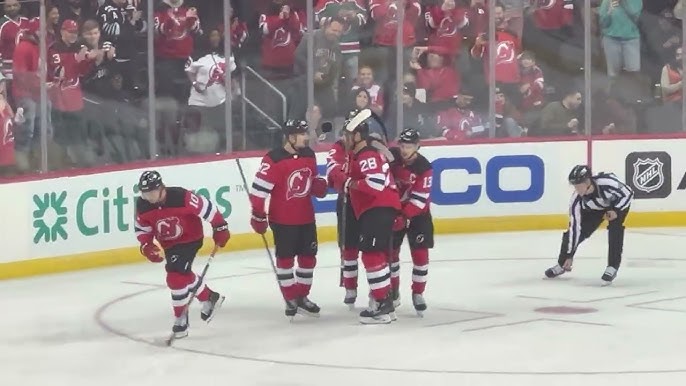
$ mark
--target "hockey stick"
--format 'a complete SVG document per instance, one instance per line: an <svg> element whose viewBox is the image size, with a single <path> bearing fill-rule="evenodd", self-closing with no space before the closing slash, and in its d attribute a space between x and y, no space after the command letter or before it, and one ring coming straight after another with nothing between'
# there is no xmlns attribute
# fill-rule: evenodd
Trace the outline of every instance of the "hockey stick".
<svg viewBox="0 0 686 386"><path fill-rule="evenodd" d="M279 289L279 292L281 292L281 288L278 282L278 276L273 256L269 247L268 242L265 235L261 233L261 236L265 249L267 253L272 270L274 274L277 279L277 285ZM236 162L240 174L245 192L249 200L249 191L246 178L239 158L235 158ZM287 306L288 305L286 299L282 297Z"/></svg>
<svg viewBox="0 0 686 386"><path fill-rule="evenodd" d="M341 229L340 233L341 243L341 263L340 270L339 287L344 287L344 276L345 258L344 253L346 245L346 239L347 213L347 209L348 197L346 192L342 192L343 196L342 202L341 217Z"/></svg>
<svg viewBox="0 0 686 386"><path fill-rule="evenodd" d="M215 244L204 267L202 272L198 280L198 285L190 294L190 298L188 302L184 307L181 315L187 314L190 306L195 298L196 294L202 283L203 283L209 267L213 259L219 248L219 246ZM177 339L173 332L165 342L167 346L171 346L173 342Z"/></svg>

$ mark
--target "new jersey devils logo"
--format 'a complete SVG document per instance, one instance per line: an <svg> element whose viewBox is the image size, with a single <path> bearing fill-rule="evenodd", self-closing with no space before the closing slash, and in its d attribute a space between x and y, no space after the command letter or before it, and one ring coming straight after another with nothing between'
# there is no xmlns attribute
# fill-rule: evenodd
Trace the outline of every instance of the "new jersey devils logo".
<svg viewBox="0 0 686 386"><path fill-rule="evenodd" d="M4 119L6 119L5 123L3 126L2 139L1 137L2 141L0 144L5 145L9 144L14 142L13 129L12 131L13 123L11 117L7 117Z"/></svg>
<svg viewBox="0 0 686 386"><path fill-rule="evenodd" d="M209 79L207 84L207 88L208 87L214 84L219 84L223 85L225 81L226 64L222 61L211 66L209 73Z"/></svg>
<svg viewBox="0 0 686 386"><path fill-rule="evenodd" d="M283 28L280 28L275 31L273 40L272 45L273 43L273 47L285 47L289 45L291 41L291 34Z"/></svg>
<svg viewBox="0 0 686 386"><path fill-rule="evenodd" d="M287 200L294 198L301 198L305 197L309 194L311 185L312 175L312 171L308 168L302 168L291 173L287 180L287 184L288 188L287 193Z"/></svg>
<svg viewBox="0 0 686 386"><path fill-rule="evenodd" d="M156 236L160 240L174 240L180 238L183 234L183 229L180 224L180 221L178 217L169 217L158 220L155 225L156 232Z"/></svg>
<svg viewBox="0 0 686 386"><path fill-rule="evenodd" d="M510 63L514 61L515 57L515 51L512 42L508 41L501 41L503 42L498 42L496 50L497 56L497 63L499 64Z"/></svg>
<svg viewBox="0 0 686 386"><path fill-rule="evenodd" d="M441 22L438 31L438 36L445 37L455 36L458 30L457 25L454 20L450 17L445 17Z"/></svg>
<svg viewBox="0 0 686 386"><path fill-rule="evenodd" d="M549 9L553 7L556 4L557 0L538 0L536 3L537 8L540 9Z"/></svg>

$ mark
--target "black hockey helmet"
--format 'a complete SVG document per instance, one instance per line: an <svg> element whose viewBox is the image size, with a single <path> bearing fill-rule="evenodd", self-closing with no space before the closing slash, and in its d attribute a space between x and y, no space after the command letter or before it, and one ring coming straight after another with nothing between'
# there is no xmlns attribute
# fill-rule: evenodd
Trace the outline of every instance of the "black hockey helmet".
<svg viewBox="0 0 686 386"><path fill-rule="evenodd" d="M343 132L353 134L359 132L363 138L367 137L369 133L369 126L367 121L372 115L371 110L367 109L361 110L355 110L351 111L348 117L348 120L346 120L343 128Z"/></svg>
<svg viewBox="0 0 686 386"><path fill-rule="evenodd" d="M412 128L406 128L400 133L398 141L400 143L402 143L419 144L420 140L420 135L418 131L416 129Z"/></svg>
<svg viewBox="0 0 686 386"><path fill-rule="evenodd" d="M285 136L286 135L306 133L309 132L309 127L308 123L304 120L292 119L288 119L284 124L283 132Z"/></svg>
<svg viewBox="0 0 686 386"><path fill-rule="evenodd" d="M163 185L162 177L159 172L152 170L154 171L147 171L143 172L139 179L139 184L138 182L139 190L144 193L152 191L158 188Z"/></svg>
<svg viewBox="0 0 686 386"><path fill-rule="evenodd" d="M586 165L577 165L572 168L569 174L568 179L569 183L574 185L581 183L590 178L591 178L592 174L590 167Z"/></svg>

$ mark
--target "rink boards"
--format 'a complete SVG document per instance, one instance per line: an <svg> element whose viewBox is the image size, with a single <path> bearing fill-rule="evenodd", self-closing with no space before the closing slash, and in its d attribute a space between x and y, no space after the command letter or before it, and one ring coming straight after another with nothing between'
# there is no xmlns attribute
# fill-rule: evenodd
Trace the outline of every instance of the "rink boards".
<svg viewBox="0 0 686 386"><path fill-rule="evenodd" d="M630 139L623 140L532 142L456 145L440 142L425 145L421 151L433 164L432 209L437 233L509 231L561 229L567 225L567 208L571 190L565 181L571 166L592 160L594 171L613 171L633 187L637 194L627 226L686 226L686 153L686 139ZM143 170L154 168L160 171L168 187L178 185L190 188L212 200L228 219L232 235L229 250L261 248L261 239L252 233L249 225L250 205L234 158L224 157L192 163L161 164L124 170L108 170L0 185L0 203L3 222L0 240L3 250L0 260L0 279L144 261L139 252L133 229L137 179ZM320 242L335 241L335 192L315 202ZM261 157L252 153L239 155L249 184L261 165ZM324 175L326 151L316 154L320 172ZM212 242L207 242L203 252L208 252Z"/></svg>

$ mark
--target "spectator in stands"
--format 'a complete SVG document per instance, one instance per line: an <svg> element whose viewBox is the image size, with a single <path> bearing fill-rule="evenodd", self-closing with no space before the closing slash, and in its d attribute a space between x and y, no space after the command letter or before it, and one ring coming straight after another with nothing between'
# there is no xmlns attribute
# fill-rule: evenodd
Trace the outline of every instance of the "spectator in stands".
<svg viewBox="0 0 686 386"><path fill-rule="evenodd" d="M78 26L75 20L67 19L61 25L61 38L49 49L48 80L56 83L50 90L50 98L53 106L52 110L55 142L64 148L71 163L78 166L93 166L96 161L96 154L90 141L87 124L83 116L84 102L80 79L92 70L98 55L98 50L90 50L84 45L80 45L78 41Z"/></svg>
<svg viewBox="0 0 686 386"><path fill-rule="evenodd" d="M360 111L364 109L371 109L372 105L371 103L372 99L369 93L366 89L362 88L358 88L355 92L352 93L352 102L349 106L351 111ZM384 136L383 130L379 122L374 119L369 119L368 121L370 133L376 133ZM348 116L350 117L353 115L352 113Z"/></svg>
<svg viewBox="0 0 686 386"><path fill-rule="evenodd" d="M2 72L5 76L6 80L12 80L12 61L14 50L18 40L18 36L21 30L27 28L29 21L27 17L21 15L21 5L18 0L5 0L3 4L4 15L0 20L0 57L2 60Z"/></svg>
<svg viewBox="0 0 686 386"><path fill-rule="evenodd" d="M343 31L344 21L335 17L324 29L320 29L313 32L314 56L314 96L316 103L320 106L324 119L333 119L339 112L337 106L337 99L341 67L343 62L339 42L340 37ZM307 58L308 52L306 39L302 39L298 47L296 53L295 73L297 86L293 88L303 91L292 98L295 108L291 113L293 117L304 116L306 108L303 104L307 88Z"/></svg>
<svg viewBox="0 0 686 386"><path fill-rule="evenodd" d="M421 101L416 98L416 85L413 83L405 83L403 88L402 101L404 127L416 128L420 133L422 138L430 138L436 136L435 127L436 115L427 104ZM398 131L399 126L396 122L388 129ZM396 120L396 113L389 116L392 120Z"/></svg>
<svg viewBox="0 0 686 386"><path fill-rule="evenodd" d="M583 134L583 127L579 119L579 114L578 110L582 103L582 97L580 92L575 89L571 89L565 92L561 101L550 102L542 111L540 125L533 133L530 131L528 136L562 136Z"/></svg>
<svg viewBox="0 0 686 386"><path fill-rule="evenodd" d="M156 24L155 29L156 34L154 43L155 59L155 72L158 95L172 97L179 103L185 106L188 96L188 79L185 72L185 63L194 51L194 36L202 34L199 17L198 19L196 7L185 6L184 0L164 0L155 11Z"/></svg>
<svg viewBox="0 0 686 386"><path fill-rule="evenodd" d="M460 75L452 65L450 57L443 47L416 47L410 66L417 70L417 86L422 89L426 90L427 97L427 101L434 102L449 100L460 92L461 82Z"/></svg>
<svg viewBox="0 0 686 386"><path fill-rule="evenodd" d="M532 6L529 11L531 14L532 28L527 30L531 36L527 35L526 43L529 48L542 58L547 59L546 62L554 63L560 60L562 53L560 49L561 45L568 44L574 33L573 27L574 23L574 0L537 0L532 3Z"/></svg>
<svg viewBox="0 0 686 386"><path fill-rule="evenodd" d="M345 83L341 88L347 90L351 87L353 80L358 73L358 67L359 63L358 58L360 51L360 34L367 22L367 9L364 0L317 0L315 11L316 18L321 28L325 28L334 18L338 18L344 22L343 31L340 40L340 45L343 63L342 66L342 75L345 79Z"/></svg>
<svg viewBox="0 0 686 386"><path fill-rule="evenodd" d="M115 60L118 73L122 74L127 88L132 88L134 83L136 68L135 60L137 52L137 48L136 39L147 30L147 23L141 11L131 4L126 0L108 0L97 10L97 16L101 26L102 30L103 39L112 43L113 46L117 47L117 54Z"/></svg>
<svg viewBox="0 0 686 386"><path fill-rule="evenodd" d="M521 71L520 98L519 109L523 115L521 123L528 128L534 125L540 119L540 112L544 105L544 98L545 84L543 72L537 65L535 55L529 51L524 51L520 57Z"/></svg>
<svg viewBox="0 0 686 386"><path fill-rule="evenodd" d="M608 94L604 89L598 89L592 97L593 102L592 117L592 134L596 135L627 134L635 134L637 130L637 114L629 105L623 102L621 97L612 94Z"/></svg>
<svg viewBox="0 0 686 386"><path fill-rule="evenodd" d="M469 0L470 7L467 11L466 17L469 21L464 34L473 41L481 34L486 33L488 29L489 18L488 13L488 8L486 4L486 0Z"/></svg>
<svg viewBox="0 0 686 386"><path fill-rule="evenodd" d="M101 35L100 26L97 21L91 19L84 22L81 28L81 38L83 43L90 52L94 53L93 68L83 77L82 82L84 91L102 98L110 87L110 73L114 71L115 63L115 59L118 55L116 47L109 41L101 39Z"/></svg>
<svg viewBox="0 0 686 386"><path fill-rule="evenodd" d="M352 88L353 93L359 88L363 88L367 90L371 98L371 110L380 116L383 116L385 101L383 91L381 86L374 81L374 72L371 66L364 65L359 68L355 84Z"/></svg>
<svg viewBox="0 0 686 386"><path fill-rule="evenodd" d="M518 86L520 79L520 75L519 64L517 58L521 51L521 39L515 34L508 30L509 26L505 15L503 6L497 3L494 8L496 28L496 48L495 79L496 83L500 83L506 88L512 88ZM471 56L482 59L484 75L487 83L489 83L489 58L488 45L489 37L483 33L476 37L475 43L471 50Z"/></svg>
<svg viewBox="0 0 686 386"><path fill-rule="evenodd" d="M19 124L24 121L23 112L21 108L17 110L16 116L7 98L7 78L0 73L0 176L7 176L16 173L15 162L15 154L14 127L15 123Z"/></svg>
<svg viewBox="0 0 686 386"><path fill-rule="evenodd" d="M607 75L613 80L618 77L621 71L636 73L640 71L640 34L638 22L642 9L642 0L602 0L599 11L599 20L602 36L602 41L607 67Z"/></svg>
<svg viewBox="0 0 686 386"><path fill-rule="evenodd" d="M463 35L463 31L469 24L467 17L467 8L456 5L456 0L442 0L439 4L427 6L425 14L426 25L429 30L428 45L431 46L442 47L450 58L452 63L456 63L461 50Z"/></svg>
<svg viewBox="0 0 686 386"><path fill-rule="evenodd" d="M471 92L464 90L462 94L453 96L454 105L439 113L437 119L437 126L440 131L440 135L450 140L463 140L474 137L484 137L489 135L485 128L480 117L471 107L474 97Z"/></svg>
<svg viewBox="0 0 686 386"><path fill-rule="evenodd" d="M239 19L238 15L234 13L234 9L230 7L228 14L230 22L231 40L232 52L233 56L237 58L239 57L239 53L247 39L249 35L248 28L247 24ZM218 31L223 35L223 22Z"/></svg>
<svg viewBox="0 0 686 386"><path fill-rule="evenodd" d="M268 11L260 15L259 27L262 32L261 59L262 68L265 78L272 80L290 79L293 75L295 59L295 52L302 37L304 26L297 12L291 10L291 5L285 0L272 0ZM286 85L275 83L281 90L285 90Z"/></svg>
<svg viewBox="0 0 686 386"><path fill-rule="evenodd" d="M663 65L673 59L675 48L681 46L681 37L682 33L680 24L670 9L664 9L659 16L650 18L657 21L657 28L644 28L642 32L645 34L645 44L649 54L643 56L644 71L648 71L651 77L652 82L659 82Z"/></svg>
<svg viewBox="0 0 686 386"><path fill-rule="evenodd" d="M57 35L60 18L59 9L56 4L51 4L46 7L47 24L46 28L47 36L46 40L49 47L51 45L58 40ZM39 19L35 18L37 20Z"/></svg>
<svg viewBox="0 0 686 386"><path fill-rule="evenodd" d="M28 171L31 167L29 159L29 155L34 144L34 136L41 131L39 126L40 118L40 90L41 80L39 74L39 38L38 34L39 28L39 18L32 18L28 24L26 29L22 30L19 36L19 40L13 54L13 71L14 79L11 84L13 97L17 108L23 110L25 121L16 127L15 141L17 168L22 172ZM51 120L50 105L48 105L48 113L47 117L48 127L51 127Z"/></svg>
<svg viewBox="0 0 686 386"><path fill-rule="evenodd" d="M522 119L522 115L515 105L512 100L512 96L508 95L508 91L498 86L497 85L495 92L495 107L496 129L496 137L520 137L527 132L521 125Z"/></svg>
<svg viewBox="0 0 686 386"><path fill-rule="evenodd" d="M218 138L225 138L225 105L227 93L225 85L226 77L231 77L231 73L238 68L232 55L227 64L224 48L224 41L218 27L208 31L207 37L199 42L197 51L189 58L186 70L187 75L192 85L188 102L194 115L198 111L197 118L202 131L210 131L216 134ZM217 149L213 147L206 149L205 153L214 153ZM237 84L228 94L233 96L238 88ZM192 152L198 152L202 149L197 148Z"/></svg>
<svg viewBox="0 0 686 386"><path fill-rule="evenodd" d="M679 46L675 51L675 53L671 59L663 66L660 83L662 98L664 102L677 102L680 104L683 97L682 90L683 67L682 56L683 49Z"/></svg>
<svg viewBox="0 0 686 386"><path fill-rule="evenodd" d="M370 0L369 7L371 17L375 22L375 27L373 37L373 43L376 47L375 52L375 57L381 60L381 66L377 68L378 78L382 83L388 81L394 82L397 70L396 67L396 46L398 26L398 9L404 6L404 18L402 28L403 55L405 64L409 59L413 48L416 42L416 25L419 18L422 13L422 8L419 0Z"/></svg>

